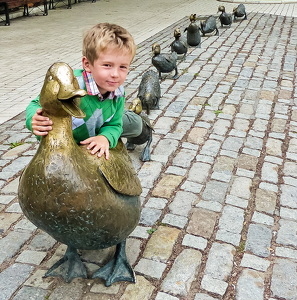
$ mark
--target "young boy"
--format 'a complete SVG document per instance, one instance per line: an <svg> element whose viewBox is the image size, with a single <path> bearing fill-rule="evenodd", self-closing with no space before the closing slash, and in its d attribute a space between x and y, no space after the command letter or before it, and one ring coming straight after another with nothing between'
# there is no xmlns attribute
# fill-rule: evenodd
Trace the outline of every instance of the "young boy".
<svg viewBox="0 0 297 300"><path fill-rule="evenodd" d="M120 136L136 136L140 134L142 130L142 122L139 116L128 111L124 111L124 106L125 100L123 84L127 76L131 62L135 55L136 51L136 47L133 38L129 32L118 25L106 23L99 23L88 31L85 36L83 42L83 56L82 60L83 70L74 70L74 74L77 79L81 89L85 89L89 94L82 98L80 107L86 114L85 119L79 119L72 117L72 126L74 139L78 143L87 144L92 154L97 154L100 158L104 153L107 160L109 157L109 148L114 148ZM26 126L30 130L38 137L45 136L52 128L53 122L46 117L42 116L42 111L38 97L30 103L26 110L27 115L26 122Z"/></svg>

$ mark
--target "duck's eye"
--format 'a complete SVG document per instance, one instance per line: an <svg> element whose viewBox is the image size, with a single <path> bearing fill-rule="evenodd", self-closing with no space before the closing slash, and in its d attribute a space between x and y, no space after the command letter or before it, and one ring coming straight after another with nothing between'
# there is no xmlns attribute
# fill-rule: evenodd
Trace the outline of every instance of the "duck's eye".
<svg viewBox="0 0 297 300"><path fill-rule="evenodd" d="M50 81L54 78L52 76L49 76L48 80Z"/></svg>

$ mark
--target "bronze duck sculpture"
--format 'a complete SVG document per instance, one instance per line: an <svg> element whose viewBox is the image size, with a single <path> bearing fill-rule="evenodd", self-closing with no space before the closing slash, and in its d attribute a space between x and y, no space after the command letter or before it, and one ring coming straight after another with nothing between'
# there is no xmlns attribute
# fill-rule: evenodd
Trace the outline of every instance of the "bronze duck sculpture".
<svg viewBox="0 0 297 300"><path fill-rule="evenodd" d="M217 36L219 35L219 31L218 31L216 23L216 19L215 17L211 15L205 20L200 22L200 26L203 37L208 33L213 33L211 32L216 31L215 35Z"/></svg>
<svg viewBox="0 0 297 300"><path fill-rule="evenodd" d="M232 21L232 14L228 13L225 11L225 7L222 5L221 4L218 8L218 12L221 12L220 16L219 14L219 18L221 25L222 28L225 25L231 27Z"/></svg>
<svg viewBox="0 0 297 300"><path fill-rule="evenodd" d="M242 3L240 4L236 7L234 7L233 12L234 17L234 21L236 21L236 18L240 18L245 17L241 20L245 20L247 19L246 10L245 12L245 7Z"/></svg>
<svg viewBox="0 0 297 300"><path fill-rule="evenodd" d="M150 160L150 147L152 140L152 131L155 131L154 130L147 115L142 111L142 106L141 101L138 97L132 101L128 109L139 115L142 119L142 131L140 135L136 137L128 138L127 139L126 148L129 150L134 150L136 146L134 145L139 145L144 144L146 141L147 143L142 152L140 156L140 160L145 162Z"/></svg>
<svg viewBox="0 0 297 300"><path fill-rule="evenodd" d="M150 70L145 72L142 76L142 78L140 84L138 88L138 93L137 97L141 100L142 108L142 109L146 109L147 114L150 114L150 110L159 109L159 100L161 96L161 91L158 74L152 70Z"/></svg>
<svg viewBox="0 0 297 300"><path fill-rule="evenodd" d="M182 60L184 60L188 50L188 46L186 42L186 41L183 40L181 36L181 32L179 28L177 28L174 30L174 34L175 40L170 44L171 50L172 52L176 52L178 55L182 55L183 54Z"/></svg>
<svg viewBox="0 0 297 300"><path fill-rule="evenodd" d="M172 79L176 79L178 75L177 64L177 53L173 52L169 54L161 54L161 48L159 44L155 43L152 46L152 51L153 55L152 60L152 64L155 66L159 73L159 78L161 78L161 73L167 73L171 72L175 69L175 73Z"/></svg>
<svg viewBox="0 0 297 300"><path fill-rule="evenodd" d="M187 44L190 46L192 46L200 48L201 46L201 41L200 30L201 30L197 24L196 23L197 17L196 19L196 14L191 14L190 19L190 23L188 27L186 28L185 28L184 32L187 31Z"/></svg>
<svg viewBox="0 0 297 300"><path fill-rule="evenodd" d="M20 179L18 195L20 205L26 217L39 228L46 232L58 241L68 246L65 256L48 270L45 276L62 276L67 283L76 277L87 277L85 268L78 254L76 249L87 250L103 249L116 245L116 254L110 262L94 274L93 278L99 277L106 280L106 287L116 281L123 280L135 282L135 275L126 258L125 249L126 238L138 224L140 213L140 205L139 196L142 189L125 146L120 140L115 148L110 150L109 160L92 155L86 146L80 146L75 143L72 132L72 117L82 118L86 115L80 108L80 99L87 93L80 89L76 78L73 74L73 70L66 63L55 63L48 69L40 96L40 102L44 116L48 116L53 122L52 130L47 135L42 137L38 150L30 163L25 169Z"/></svg>

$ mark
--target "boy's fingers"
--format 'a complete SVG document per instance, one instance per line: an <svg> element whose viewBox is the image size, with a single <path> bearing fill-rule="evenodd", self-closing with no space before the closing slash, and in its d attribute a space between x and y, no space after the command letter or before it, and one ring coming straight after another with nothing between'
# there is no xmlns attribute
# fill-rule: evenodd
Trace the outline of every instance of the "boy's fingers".
<svg viewBox="0 0 297 300"><path fill-rule="evenodd" d="M109 158L109 150L108 148L105 152L105 155L107 161Z"/></svg>

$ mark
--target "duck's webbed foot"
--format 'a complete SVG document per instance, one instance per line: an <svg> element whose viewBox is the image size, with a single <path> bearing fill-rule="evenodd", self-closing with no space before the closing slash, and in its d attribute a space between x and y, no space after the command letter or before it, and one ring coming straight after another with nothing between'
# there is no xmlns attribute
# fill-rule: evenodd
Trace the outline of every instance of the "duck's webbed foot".
<svg viewBox="0 0 297 300"><path fill-rule="evenodd" d="M171 78L173 79L177 79L178 75L178 71L176 66L175 71L175 75Z"/></svg>
<svg viewBox="0 0 297 300"><path fill-rule="evenodd" d="M149 138L146 145L143 150L140 156L140 160L144 162L149 161L150 161L151 156L150 155L150 145L152 141L152 131L150 128L150 133Z"/></svg>
<svg viewBox="0 0 297 300"><path fill-rule="evenodd" d="M100 278L106 281L105 285L108 287L113 283L119 281L127 281L135 283L136 280L134 272L127 259L125 251L126 240L116 245L116 250L114 258L106 265L95 272L92 278Z"/></svg>
<svg viewBox="0 0 297 300"><path fill-rule="evenodd" d="M67 283L71 281L73 279L78 277L87 278L86 268L80 259L79 254L78 256L77 251L75 248L68 246L67 250L63 258L62 258L57 262L48 270L44 276L44 277L55 276L62 277Z"/></svg>

